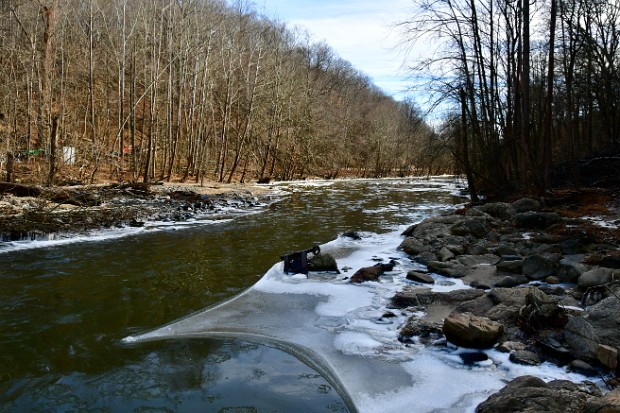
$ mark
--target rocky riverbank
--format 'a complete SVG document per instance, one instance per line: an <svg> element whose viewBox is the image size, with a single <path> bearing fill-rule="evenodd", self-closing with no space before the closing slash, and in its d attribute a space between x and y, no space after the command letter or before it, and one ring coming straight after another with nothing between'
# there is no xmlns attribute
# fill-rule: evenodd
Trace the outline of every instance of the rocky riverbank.
<svg viewBox="0 0 620 413"><path fill-rule="evenodd" d="M426 266L429 271L411 271L406 277L413 282L391 299L393 308L419 310L425 316L411 316L400 332L400 340L405 343L416 342L434 346L452 344L472 349L467 358L475 362L485 359L484 349L494 347L509 354L511 362L529 365L551 362L587 376L603 378L611 390L617 386L620 344L620 203L615 192L587 191L567 191L552 199L525 198L511 203L489 203L469 207L454 213L433 217L409 228L400 248L415 261ZM604 394L590 383L575 384L563 381L547 382L530 377L520 377L477 407L478 412L604 412L620 411L620 389ZM424 285L434 282L433 274L460 279L473 288L445 293L433 292Z"/></svg>
<svg viewBox="0 0 620 413"><path fill-rule="evenodd" d="M117 184L44 188L45 187L0 183L0 242L32 240L47 240L62 237L70 237L108 228L120 228L130 226L141 226L150 221L185 221L228 211L253 209L261 206L273 196L268 187L257 185L223 184L213 183L206 185L172 183L145 186L141 184Z"/></svg>

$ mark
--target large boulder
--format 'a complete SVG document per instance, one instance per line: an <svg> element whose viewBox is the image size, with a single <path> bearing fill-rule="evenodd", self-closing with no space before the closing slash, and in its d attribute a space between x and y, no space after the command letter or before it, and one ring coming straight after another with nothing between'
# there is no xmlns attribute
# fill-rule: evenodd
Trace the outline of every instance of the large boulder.
<svg viewBox="0 0 620 413"><path fill-rule="evenodd" d="M556 380L546 383L541 379L531 376L521 376L508 383L506 387L491 396L476 408L476 413L537 413L541 412L554 413L582 413L590 400L595 399L601 395L600 391L594 386L585 386L562 380Z"/></svg>
<svg viewBox="0 0 620 413"><path fill-rule="evenodd" d="M592 326L601 343L607 345L620 349L620 300L615 296L611 296L605 299L587 309L587 320Z"/></svg>
<svg viewBox="0 0 620 413"><path fill-rule="evenodd" d="M553 264L547 259L539 255L533 255L524 259L522 263L522 273L530 279L533 280L541 280L553 274L554 272Z"/></svg>
<svg viewBox="0 0 620 413"><path fill-rule="evenodd" d="M408 237L401 243L400 248L406 253L410 255L417 255L421 253L430 251L430 247L428 244L424 243L413 237Z"/></svg>
<svg viewBox="0 0 620 413"><path fill-rule="evenodd" d="M585 272L580 275L578 279L578 286L583 289L599 286L609 283L612 279L612 270L607 268L598 267L591 270Z"/></svg>
<svg viewBox="0 0 620 413"><path fill-rule="evenodd" d="M562 219L559 214L552 212L525 212L521 213L514 214L513 220L514 226L521 229L545 229L553 225L562 223Z"/></svg>
<svg viewBox="0 0 620 413"><path fill-rule="evenodd" d="M339 273L338 267L337 263L335 259L332 255L325 253L318 253L309 258L307 263L309 271L316 271L335 272Z"/></svg>
<svg viewBox="0 0 620 413"><path fill-rule="evenodd" d="M573 353L577 358L590 359L596 359L599 344L599 340L595 331L592 325L582 317L573 316L569 318L569 320L564 329L564 338Z"/></svg>
<svg viewBox="0 0 620 413"><path fill-rule="evenodd" d="M541 205L539 201L535 199L525 197L527 198L522 198L512 203L510 209L513 213L517 213L533 211L538 211L541 209Z"/></svg>
<svg viewBox="0 0 620 413"><path fill-rule="evenodd" d="M454 312L444 320L443 329L444 334L449 342L461 347L483 349L493 347L499 340L503 333L503 325L484 317L479 317L469 313L458 313Z"/></svg>
<svg viewBox="0 0 620 413"><path fill-rule="evenodd" d="M462 236L472 236L476 238L482 238L486 235L488 231L486 225L486 220L482 217L466 217L456 222L451 226L450 231L453 235Z"/></svg>

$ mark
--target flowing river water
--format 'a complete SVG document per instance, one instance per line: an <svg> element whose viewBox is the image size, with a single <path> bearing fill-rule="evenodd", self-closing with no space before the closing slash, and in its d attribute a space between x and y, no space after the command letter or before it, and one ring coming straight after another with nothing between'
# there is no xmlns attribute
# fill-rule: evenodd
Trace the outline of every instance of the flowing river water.
<svg viewBox="0 0 620 413"><path fill-rule="evenodd" d="M254 285L284 254L330 241L349 230L378 234L403 229L410 224L464 201L454 182L446 177L427 180L370 180L275 184L283 195L277 201L252 213L223 216L189 225L152 227L135 233L111 234L61 243L0 244L0 412L67 412L71 411L106 412L294 412L347 412L348 406L323 376L295 357L274 347L233 339L186 339L158 341L129 346L120 344L124 337L150 330L227 299Z"/></svg>

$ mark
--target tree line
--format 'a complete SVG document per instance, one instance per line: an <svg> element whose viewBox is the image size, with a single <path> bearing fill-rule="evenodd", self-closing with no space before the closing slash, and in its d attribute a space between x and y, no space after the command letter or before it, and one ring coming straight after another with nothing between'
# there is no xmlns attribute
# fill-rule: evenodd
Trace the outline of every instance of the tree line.
<svg viewBox="0 0 620 413"><path fill-rule="evenodd" d="M264 17L241 0L230 6L224 0L1 0L0 7L0 149L4 177L8 180L31 180L53 184L67 178L90 182L99 178L150 182L154 180L216 180L222 182L274 179L290 180L310 176L332 177L342 176L375 177L410 174L421 170L435 174L450 166L442 158L420 150L420 141L433 140L431 130L412 101L398 102L373 85L369 78L337 55L326 43L313 41L307 33L287 27L284 23Z"/></svg>
<svg viewBox="0 0 620 413"><path fill-rule="evenodd" d="M576 160L618 149L620 128L620 2L604 0L412 0L415 11L411 17L399 24L404 41L411 48L432 44L436 53L411 65L411 69L434 95L436 104L448 109L439 132L439 138L451 152L468 180L473 199L481 189L488 193L503 194L515 191L540 193L550 188L559 175L572 175L572 182L579 182Z"/></svg>

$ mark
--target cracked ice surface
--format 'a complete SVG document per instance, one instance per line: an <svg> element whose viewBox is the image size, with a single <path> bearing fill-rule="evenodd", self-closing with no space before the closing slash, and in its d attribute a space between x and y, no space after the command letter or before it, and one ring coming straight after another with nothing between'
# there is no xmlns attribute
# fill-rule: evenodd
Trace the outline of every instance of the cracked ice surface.
<svg viewBox="0 0 620 413"><path fill-rule="evenodd" d="M322 251L338 257L339 268L350 267L350 272L336 276L324 274L305 276L284 274L282 262L274 265L254 286L230 300L145 334L127 337L125 343L188 337L236 337L278 347L294 355L323 374L336 388L352 411L367 412L398 412L413 408L418 412L474 412L475 406L504 385L505 381L524 374L532 374L547 380L559 378L580 382L586 378L547 364L536 367L525 367L512 364L506 355L493 350L487 352L490 360L466 367L459 359L459 348L429 348L415 344L404 345L397 340L398 330L412 313L393 311L394 317L384 317L391 297L409 282L405 277L406 273L417 266L396 248L402 240L399 230L386 234L363 234L362 240L356 241L341 237L321 247ZM378 260L398 259L399 265L379 281L358 285L349 284L346 279L359 268L372 265ZM466 288L460 280L448 280L435 276L440 282L432 288L437 291Z"/></svg>

